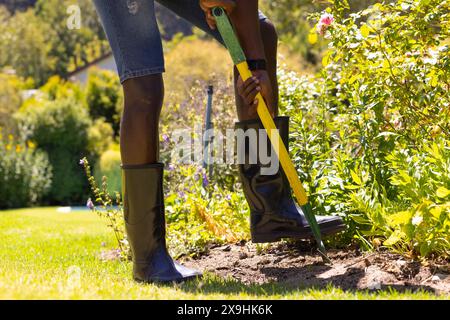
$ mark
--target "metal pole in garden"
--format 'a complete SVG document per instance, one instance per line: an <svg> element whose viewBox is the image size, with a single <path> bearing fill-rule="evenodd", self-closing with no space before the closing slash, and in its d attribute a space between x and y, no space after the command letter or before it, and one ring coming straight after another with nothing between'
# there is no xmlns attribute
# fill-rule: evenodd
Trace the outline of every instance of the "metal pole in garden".
<svg viewBox="0 0 450 320"><path fill-rule="evenodd" d="M205 134L203 142L203 156L204 154L203 169L208 167L209 171L209 179L212 179L213 169L211 161L212 160L213 140L214 136L211 133L211 129L213 129L213 124L211 120L212 106L212 102L214 90L213 85L209 85L207 89L207 93L208 95L206 112L205 121Z"/></svg>
<svg viewBox="0 0 450 320"><path fill-rule="evenodd" d="M318 246L318 250L325 262L331 262L326 253L326 250L322 241L320 230L307 196L286 148L271 116L262 95L259 92L256 97L258 101L257 112L261 120L269 138L280 161L282 167L288 179L297 201L301 207L310 226ZM212 11L217 23L217 27L222 37L236 67L244 82L253 75L252 74L247 63L246 58L238 39L224 9L220 7L216 7Z"/></svg>

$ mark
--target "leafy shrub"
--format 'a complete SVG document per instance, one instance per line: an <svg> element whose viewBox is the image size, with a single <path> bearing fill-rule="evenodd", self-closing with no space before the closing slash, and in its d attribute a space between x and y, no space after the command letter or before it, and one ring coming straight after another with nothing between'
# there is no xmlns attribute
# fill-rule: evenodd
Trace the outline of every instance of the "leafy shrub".
<svg viewBox="0 0 450 320"><path fill-rule="evenodd" d="M166 194L165 201L166 213L168 224L168 239L175 256L188 253L192 254L203 252L207 244L213 242L217 243L232 242L249 239L248 208L246 201L242 192L234 192L215 184L209 183L205 171L200 167L193 165L169 165L166 172L165 187Z"/></svg>
<svg viewBox="0 0 450 320"><path fill-rule="evenodd" d="M289 46L290 51L294 52L297 56L301 55L306 61L314 65L319 65L320 59L319 57L323 47L326 47L326 42L319 40L320 46L312 46L310 41L308 41L310 33L308 31L310 27L310 23L307 17L312 13L323 10L332 0L311 1L309 0L278 0L276 1L260 1L260 5L262 10L275 25L281 42ZM359 11L375 2L382 2L375 0L349 0L348 13Z"/></svg>
<svg viewBox="0 0 450 320"><path fill-rule="evenodd" d="M105 176L108 183L108 189L107 189L110 194L114 194L114 192L121 190L121 169L120 167L121 163L121 159L120 152L118 146L111 147L103 153L101 155L97 163L94 171L95 173L95 177L97 181L102 181Z"/></svg>
<svg viewBox="0 0 450 320"><path fill-rule="evenodd" d="M15 116L23 134L28 136L37 143L37 147L47 152L53 168L53 181L51 190L46 199L51 204L65 204L80 203L85 197L87 184L78 167L79 158L86 156L94 163L103 152L108 149L113 140L113 131L111 125L102 119L91 120L86 106L85 93L80 86L74 83L62 81L58 76L50 78L48 82L40 88L39 94L25 101Z"/></svg>
<svg viewBox="0 0 450 320"><path fill-rule="evenodd" d="M92 210L103 219L107 220L107 226L112 229L116 238L121 259L130 260L131 258L131 253L125 230L125 226L123 216L122 200L120 191L114 191L113 195L110 194L108 184L107 177L103 176L101 186L98 185L96 179L92 174L91 167L87 158L80 159L80 164L83 168L88 180L91 191L94 197L93 202L90 198L87 202L87 207Z"/></svg>
<svg viewBox="0 0 450 320"><path fill-rule="evenodd" d="M87 146L88 154L92 155L96 158L108 149L113 142L113 136L114 138L113 130L112 126L108 123L102 118L93 121L91 126L88 129L88 144Z"/></svg>
<svg viewBox="0 0 450 320"><path fill-rule="evenodd" d="M86 109L74 100L70 99L63 99L54 101L38 100L33 104L30 104L16 115L20 123L31 130L31 139L36 142L39 148L46 151L53 168L53 181L48 198L55 203L62 203L66 204L81 201L86 185L85 180L78 167L78 162L80 158L88 153L88 144L89 140L88 129L92 123L88 116Z"/></svg>
<svg viewBox="0 0 450 320"><path fill-rule="evenodd" d="M121 108L118 108L118 102L120 99L120 84L117 75L110 71L92 69L89 74L86 89L86 101L89 108L89 112L92 119L103 119L113 127L115 136L118 136L120 124Z"/></svg>
<svg viewBox="0 0 450 320"><path fill-rule="evenodd" d="M18 141L11 135L6 138L2 136L0 130L0 209L8 208L23 207L35 204L46 194L50 187L52 179L52 170L47 156L44 152L35 149L34 143Z"/></svg>
<svg viewBox="0 0 450 320"><path fill-rule="evenodd" d="M13 74L0 73L0 126L7 132L13 132L17 129L13 120L12 115L18 110L22 103L21 90L26 89L33 85L31 80L25 81Z"/></svg>
<svg viewBox="0 0 450 320"><path fill-rule="evenodd" d="M221 45L214 41L199 40L194 37L188 37L181 40L174 39L172 44L168 42L169 52L165 55L166 67L166 71L164 75L166 90L165 102L170 112L173 105L180 104L189 99L189 95L191 88L201 83L203 87L210 83L216 85L217 80L230 79L232 70L231 65L231 61L228 52Z"/></svg>
<svg viewBox="0 0 450 320"><path fill-rule="evenodd" d="M394 173L391 177L391 184L397 186L397 195L395 199L399 206L396 212L387 217L387 225L394 231L385 242L385 244L412 253L417 252L424 256L435 253L443 257L450 257L450 150L446 145L445 139L439 138L429 146L425 145L419 150L412 148L395 150L387 158Z"/></svg>
<svg viewBox="0 0 450 320"><path fill-rule="evenodd" d="M39 88L39 91L44 95L38 98L50 100L52 101L55 100L72 99L84 105L85 96L83 91L81 87L77 84L69 81L64 81L58 76L51 76L48 80L44 85ZM25 102L22 108L26 108L28 104L32 104L36 103L36 99L31 99Z"/></svg>
<svg viewBox="0 0 450 320"><path fill-rule="evenodd" d="M450 134L449 92L448 87L450 64L449 46L445 42L450 34L449 10L450 6L447 0L417 1L402 1L386 5L376 4L370 8L334 24L329 30L330 51L324 58L324 62L329 90L334 89L338 98L337 107L343 111L348 110L347 104L354 106L358 115L361 129L366 131L366 136L375 136L384 131L400 132L409 144L413 145L425 138L431 138L437 133L442 133L448 138ZM342 9L337 5L335 14L339 15ZM382 128L376 124L384 124ZM366 122L364 117L369 118Z"/></svg>
<svg viewBox="0 0 450 320"><path fill-rule="evenodd" d="M324 70L317 77L299 77L292 73L280 72L281 108L292 117L292 153L302 178L306 182L315 212L343 215L350 227L343 241L356 238L363 247L371 248L380 244L409 254L425 256L435 253L449 256L449 217L448 198L443 197L449 187L450 179L448 168L450 97L448 89L450 70L448 47L445 42L449 34L449 5L447 1L430 0L398 1L385 5L377 4L364 11L346 16L346 1L337 1L326 13L334 15L334 22L325 28L325 36L329 41L329 51L323 58Z"/></svg>

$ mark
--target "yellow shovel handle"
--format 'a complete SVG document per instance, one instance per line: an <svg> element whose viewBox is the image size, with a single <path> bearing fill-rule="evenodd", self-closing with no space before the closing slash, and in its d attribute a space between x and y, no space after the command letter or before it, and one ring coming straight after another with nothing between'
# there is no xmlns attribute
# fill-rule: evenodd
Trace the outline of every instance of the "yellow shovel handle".
<svg viewBox="0 0 450 320"><path fill-rule="evenodd" d="M287 177L299 204L301 206L308 203L308 198L299 178L296 170L290 158L287 150L276 127L272 117L269 112L266 104L261 94L259 92L256 97L258 100L257 112L272 143L279 159L282 167ZM243 81L245 81L252 76L251 72L246 61L244 61L236 65L236 66Z"/></svg>

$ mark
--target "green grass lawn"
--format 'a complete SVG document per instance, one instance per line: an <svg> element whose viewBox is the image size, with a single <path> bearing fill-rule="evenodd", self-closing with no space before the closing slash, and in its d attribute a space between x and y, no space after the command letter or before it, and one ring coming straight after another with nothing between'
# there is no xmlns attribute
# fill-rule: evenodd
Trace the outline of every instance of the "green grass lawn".
<svg viewBox="0 0 450 320"><path fill-rule="evenodd" d="M103 221L91 212L58 213L55 208L38 208L9 211L0 211L0 299L282 299L449 299L444 296L436 296L427 292L411 293L400 293L393 291L384 291L373 293L362 291L346 292L330 286L327 290L303 289L286 289L276 284L247 286L230 279L225 280L208 273L202 280L179 285L144 285L135 283L130 276L132 264L118 261L102 261L100 255L102 251L114 248L116 240Z"/></svg>

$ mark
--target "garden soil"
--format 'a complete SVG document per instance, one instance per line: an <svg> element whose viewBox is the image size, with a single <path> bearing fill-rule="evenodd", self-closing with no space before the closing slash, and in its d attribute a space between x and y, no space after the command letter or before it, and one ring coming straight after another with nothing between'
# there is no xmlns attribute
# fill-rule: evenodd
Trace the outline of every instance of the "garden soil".
<svg viewBox="0 0 450 320"><path fill-rule="evenodd" d="M283 243L270 245L262 250L258 250L257 246L249 242L242 242L238 244L210 247L206 253L195 259L184 259L183 263L187 266L213 273L225 278L232 278L243 284L261 284L273 282L282 283L289 289L313 287L318 288L324 288L331 284L344 290L378 290L390 287L399 291L415 291L420 289L438 294L450 294L450 269L448 261L439 261L424 263L407 259L400 255L385 252L363 253L356 249L336 250L329 250L328 255L332 261L332 265L324 263L319 255L313 253L313 249L309 242L292 244Z"/></svg>

